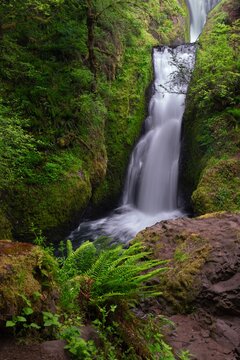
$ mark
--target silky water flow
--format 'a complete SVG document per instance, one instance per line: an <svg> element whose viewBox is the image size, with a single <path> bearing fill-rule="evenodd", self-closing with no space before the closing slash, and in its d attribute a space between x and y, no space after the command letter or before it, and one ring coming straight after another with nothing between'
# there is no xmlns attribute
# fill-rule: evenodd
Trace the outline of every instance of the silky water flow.
<svg viewBox="0 0 240 360"><path fill-rule="evenodd" d="M133 150L128 169L121 205L107 217L93 221L87 221L80 223L79 227L69 235L75 246L85 240L93 240L101 236L107 236L118 241L127 242L143 229L160 221L184 216L184 212L178 207L178 181L180 146L180 136L182 119L185 107L185 99L188 85L195 58L195 44L185 44L174 48L166 46L153 49L154 82L152 88L152 95L149 103L148 116L144 123L144 133ZM190 32L191 43L195 42L200 34L205 23L208 13L216 4L218 0L188 0L191 21Z"/></svg>

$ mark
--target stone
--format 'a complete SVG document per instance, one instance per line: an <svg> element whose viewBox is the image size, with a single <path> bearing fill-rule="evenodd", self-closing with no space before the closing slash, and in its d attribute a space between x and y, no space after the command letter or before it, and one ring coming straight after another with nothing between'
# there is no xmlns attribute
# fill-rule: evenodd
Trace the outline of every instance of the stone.
<svg viewBox="0 0 240 360"><path fill-rule="evenodd" d="M136 237L143 241L148 248L152 250L156 258L169 261L169 270L161 275L160 288L163 292L162 296L155 301L154 307L146 302L141 311L148 312L151 307L151 313L162 313L175 323L175 330L166 331L166 339L177 354L180 349L187 349L193 355L193 359L202 360L239 360L240 338L240 213L215 213L192 219L184 218L161 222L139 233Z"/></svg>

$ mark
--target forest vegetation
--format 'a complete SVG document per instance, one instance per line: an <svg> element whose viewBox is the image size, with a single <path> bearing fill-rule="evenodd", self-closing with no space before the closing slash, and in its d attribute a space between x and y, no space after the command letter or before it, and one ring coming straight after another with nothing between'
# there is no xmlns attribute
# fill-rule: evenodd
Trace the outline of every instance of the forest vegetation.
<svg viewBox="0 0 240 360"><path fill-rule="evenodd" d="M186 7L181 5L175 0L170 5L168 1L162 1L160 5L157 0L145 1L86 1L70 0L16 1L0 2L1 19L0 28L0 40L1 48L0 71L1 84L0 95L1 136L0 151L0 191L1 211L0 215L1 237L26 240L34 237L31 231L32 224L46 233L53 229L52 236L59 232L61 238L65 227L69 232L70 224L77 221L91 199L95 207L111 207L118 199L122 185L130 152L134 143L139 135L145 112L145 91L151 80L151 49L154 44L182 41L186 32L184 18Z"/></svg>
<svg viewBox="0 0 240 360"><path fill-rule="evenodd" d="M216 230L208 239L206 229L199 233L188 218L181 223L164 224L141 233L127 246L113 244L110 238L101 238L91 242L87 241L74 250L70 240L58 243L58 251L50 244L63 239L77 225L82 214L89 210L95 213L113 208L120 197L130 153L141 132L142 123L147 112L148 88L152 80L152 47L160 45L175 45L188 42L190 17L184 0L167 0L0 0L0 240L0 285L0 330L8 337L29 342L62 339L73 359L122 360L190 360L192 355L184 347L178 351L168 345L164 333L175 325L159 312L157 316L149 314L159 298L159 304L171 312L171 306L182 315L194 312L194 299L200 286L198 277L210 256ZM187 96L182 138L183 148L181 159L181 191L192 214L205 216L193 220L213 227L212 213L217 212L216 223L230 221L223 211L239 213L240 207L240 81L240 6L238 0L222 0L212 11L202 34L198 40L196 62ZM240 241L236 216L233 227L238 233L229 232L232 242ZM182 230L171 237L174 226Z"/></svg>
<svg viewBox="0 0 240 360"><path fill-rule="evenodd" d="M192 205L195 214L202 214L219 211L240 211L240 203L239 183L240 175L239 149L240 141L240 74L240 63L239 59L240 51L240 37L239 2L234 0L230 1L222 0L212 12L203 33L200 38L195 68L188 92L186 109L184 117L184 130L183 168L182 175L185 192L192 197Z"/></svg>

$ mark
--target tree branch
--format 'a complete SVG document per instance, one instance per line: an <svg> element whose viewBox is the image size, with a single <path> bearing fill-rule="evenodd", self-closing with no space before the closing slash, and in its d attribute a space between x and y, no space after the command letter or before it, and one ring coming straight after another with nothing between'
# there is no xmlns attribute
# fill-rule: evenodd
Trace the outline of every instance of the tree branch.
<svg viewBox="0 0 240 360"><path fill-rule="evenodd" d="M157 85L162 88L168 93L173 94L186 95L187 93L187 91L181 91L183 90L178 91L174 91L171 89L169 89L163 85L159 84L161 85Z"/></svg>

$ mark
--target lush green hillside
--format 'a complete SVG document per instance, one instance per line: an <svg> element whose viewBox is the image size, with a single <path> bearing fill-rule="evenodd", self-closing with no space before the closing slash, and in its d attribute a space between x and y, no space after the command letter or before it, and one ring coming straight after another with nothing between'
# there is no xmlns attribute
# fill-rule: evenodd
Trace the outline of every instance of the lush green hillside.
<svg viewBox="0 0 240 360"><path fill-rule="evenodd" d="M240 142L240 65L239 57L240 53L240 6L238 0L223 0L212 12L209 20L199 41L196 64L188 96L184 124L184 163L183 174L184 186L188 195L192 195L192 201L194 212L200 214L222 210L240 210L240 160L239 156Z"/></svg>
<svg viewBox="0 0 240 360"><path fill-rule="evenodd" d="M75 221L86 207L92 197L95 205L107 204L111 205L118 197L121 189L130 151L139 134L145 111L145 91L151 80L151 47L159 43L178 42L184 38L185 29L184 14L186 9L181 7L176 0L170 3L166 0L160 3L154 0L135 2L117 1L37 0L19 1L0 2L0 11L2 15L0 23L0 119L0 196L1 210L0 215L1 237L10 237L11 230L16 238L29 238L30 229L33 225L45 231L65 226L69 228L71 222Z"/></svg>

